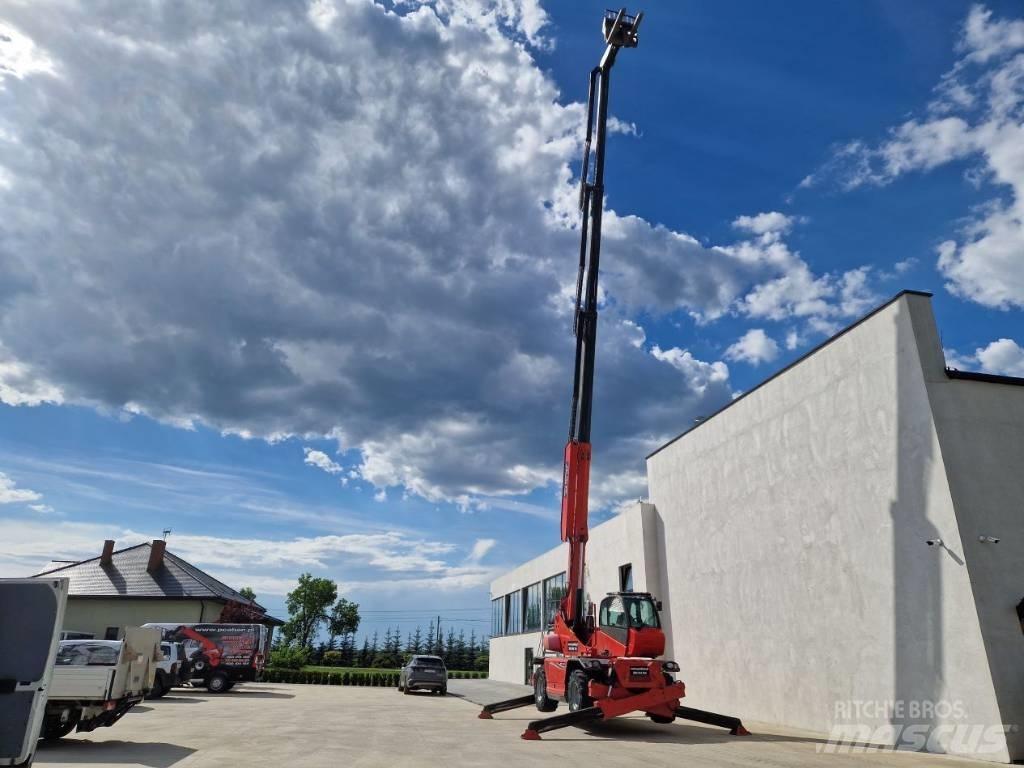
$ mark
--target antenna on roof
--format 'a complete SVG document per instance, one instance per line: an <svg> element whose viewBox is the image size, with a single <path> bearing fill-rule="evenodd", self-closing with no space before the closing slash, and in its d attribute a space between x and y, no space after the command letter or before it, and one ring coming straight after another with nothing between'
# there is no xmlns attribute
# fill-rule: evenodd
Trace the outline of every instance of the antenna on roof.
<svg viewBox="0 0 1024 768"><path fill-rule="evenodd" d="M171 527L163 530L163 540L166 541L169 535L170 535L172 531Z"/></svg>

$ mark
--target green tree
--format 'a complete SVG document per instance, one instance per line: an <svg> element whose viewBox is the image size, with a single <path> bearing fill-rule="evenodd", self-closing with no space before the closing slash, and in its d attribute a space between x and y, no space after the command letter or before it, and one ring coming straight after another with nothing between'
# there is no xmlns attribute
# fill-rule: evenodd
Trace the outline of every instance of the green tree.
<svg viewBox="0 0 1024 768"><path fill-rule="evenodd" d="M358 666L364 668L369 667L372 661L372 654L369 643L369 639L364 636L364 643L358 655Z"/></svg>
<svg viewBox="0 0 1024 768"><path fill-rule="evenodd" d="M248 600L255 601L256 597L254 590L250 587L247 586L242 588L239 592L240 595L248 599Z"/></svg>
<svg viewBox="0 0 1024 768"><path fill-rule="evenodd" d="M417 654L421 653L423 646L423 638L421 629L418 625L415 631L411 636L408 650L410 654Z"/></svg>
<svg viewBox="0 0 1024 768"><path fill-rule="evenodd" d="M313 577L310 573L304 573L299 577L297 587L287 595L286 603L290 618L283 628L284 634L290 641L303 648L311 648L314 639L321 626L329 620L329 610L337 598L337 587L335 582L326 578Z"/></svg>
<svg viewBox="0 0 1024 768"><path fill-rule="evenodd" d="M327 621L331 647L333 647L336 637L353 634L357 631L361 618L358 611L359 605L343 598L339 598L332 608Z"/></svg>

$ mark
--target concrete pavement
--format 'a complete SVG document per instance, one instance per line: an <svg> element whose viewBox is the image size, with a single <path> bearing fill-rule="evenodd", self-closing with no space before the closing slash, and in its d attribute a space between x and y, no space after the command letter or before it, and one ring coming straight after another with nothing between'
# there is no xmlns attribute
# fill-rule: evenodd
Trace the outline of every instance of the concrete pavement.
<svg viewBox="0 0 1024 768"><path fill-rule="evenodd" d="M719 729L687 724L656 725L640 717L623 718L583 729L570 728L546 734L543 741L526 742L518 738L526 723L540 715L533 707L500 714L490 721L475 718L480 706L472 700L492 701L492 693L520 695L525 688L481 681L452 681L448 698L421 693L405 696L393 689L248 683L218 697L199 690L176 690L161 700L142 704L115 726L87 734L74 734L54 744L42 743L36 757L37 765L55 767L88 764L98 767L199 768L305 766L388 766L501 766L645 765L651 768L731 768L755 765L767 768L896 766L903 768L935 766L980 768L984 763L932 755L900 753L818 754L819 740L811 736L766 730L750 722L755 737L732 737Z"/></svg>

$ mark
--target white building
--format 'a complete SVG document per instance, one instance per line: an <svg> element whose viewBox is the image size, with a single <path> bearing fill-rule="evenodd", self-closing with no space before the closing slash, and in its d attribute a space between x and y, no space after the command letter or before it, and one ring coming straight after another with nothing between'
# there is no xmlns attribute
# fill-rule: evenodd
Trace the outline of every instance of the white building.
<svg viewBox="0 0 1024 768"><path fill-rule="evenodd" d="M649 591L664 602L668 657L680 663L690 706L828 734L835 725L859 725L856 738L907 743L921 730L931 738L926 748L1002 762L1024 758L1024 434L1024 380L947 370L928 295L906 291L647 457L650 503L643 503L590 531L586 585L590 601L623 587ZM567 558L564 544L496 579L491 585L493 618L490 671L495 679L524 682L541 635L541 623L554 609ZM1001 725L1017 726L1003 736Z"/></svg>

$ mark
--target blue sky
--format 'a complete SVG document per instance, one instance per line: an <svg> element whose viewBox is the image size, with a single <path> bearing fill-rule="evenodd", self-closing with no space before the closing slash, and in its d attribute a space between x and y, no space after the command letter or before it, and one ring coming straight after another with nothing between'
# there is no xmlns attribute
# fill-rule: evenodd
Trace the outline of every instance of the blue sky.
<svg viewBox="0 0 1024 768"><path fill-rule="evenodd" d="M189 3L110 16L84 5L8 4L0 22L0 576L31 573L50 559L97 555L104 537L129 546L171 528L170 548L238 588L249 584L275 613L298 572L330 576L364 609L364 629L411 628L441 614L444 625L486 632L490 578L557 543L557 495L572 362L565 289L573 279L576 239L573 200L587 72L600 56L600 4L323 2L271 6ZM902 288L931 290L948 362L959 367L1023 376L1024 20L1016 3L907 2L895 3L661 3L647 6L640 47L619 57L610 96L617 127L609 142L604 290L596 411L594 497L599 521L645 493L642 456Z"/></svg>

